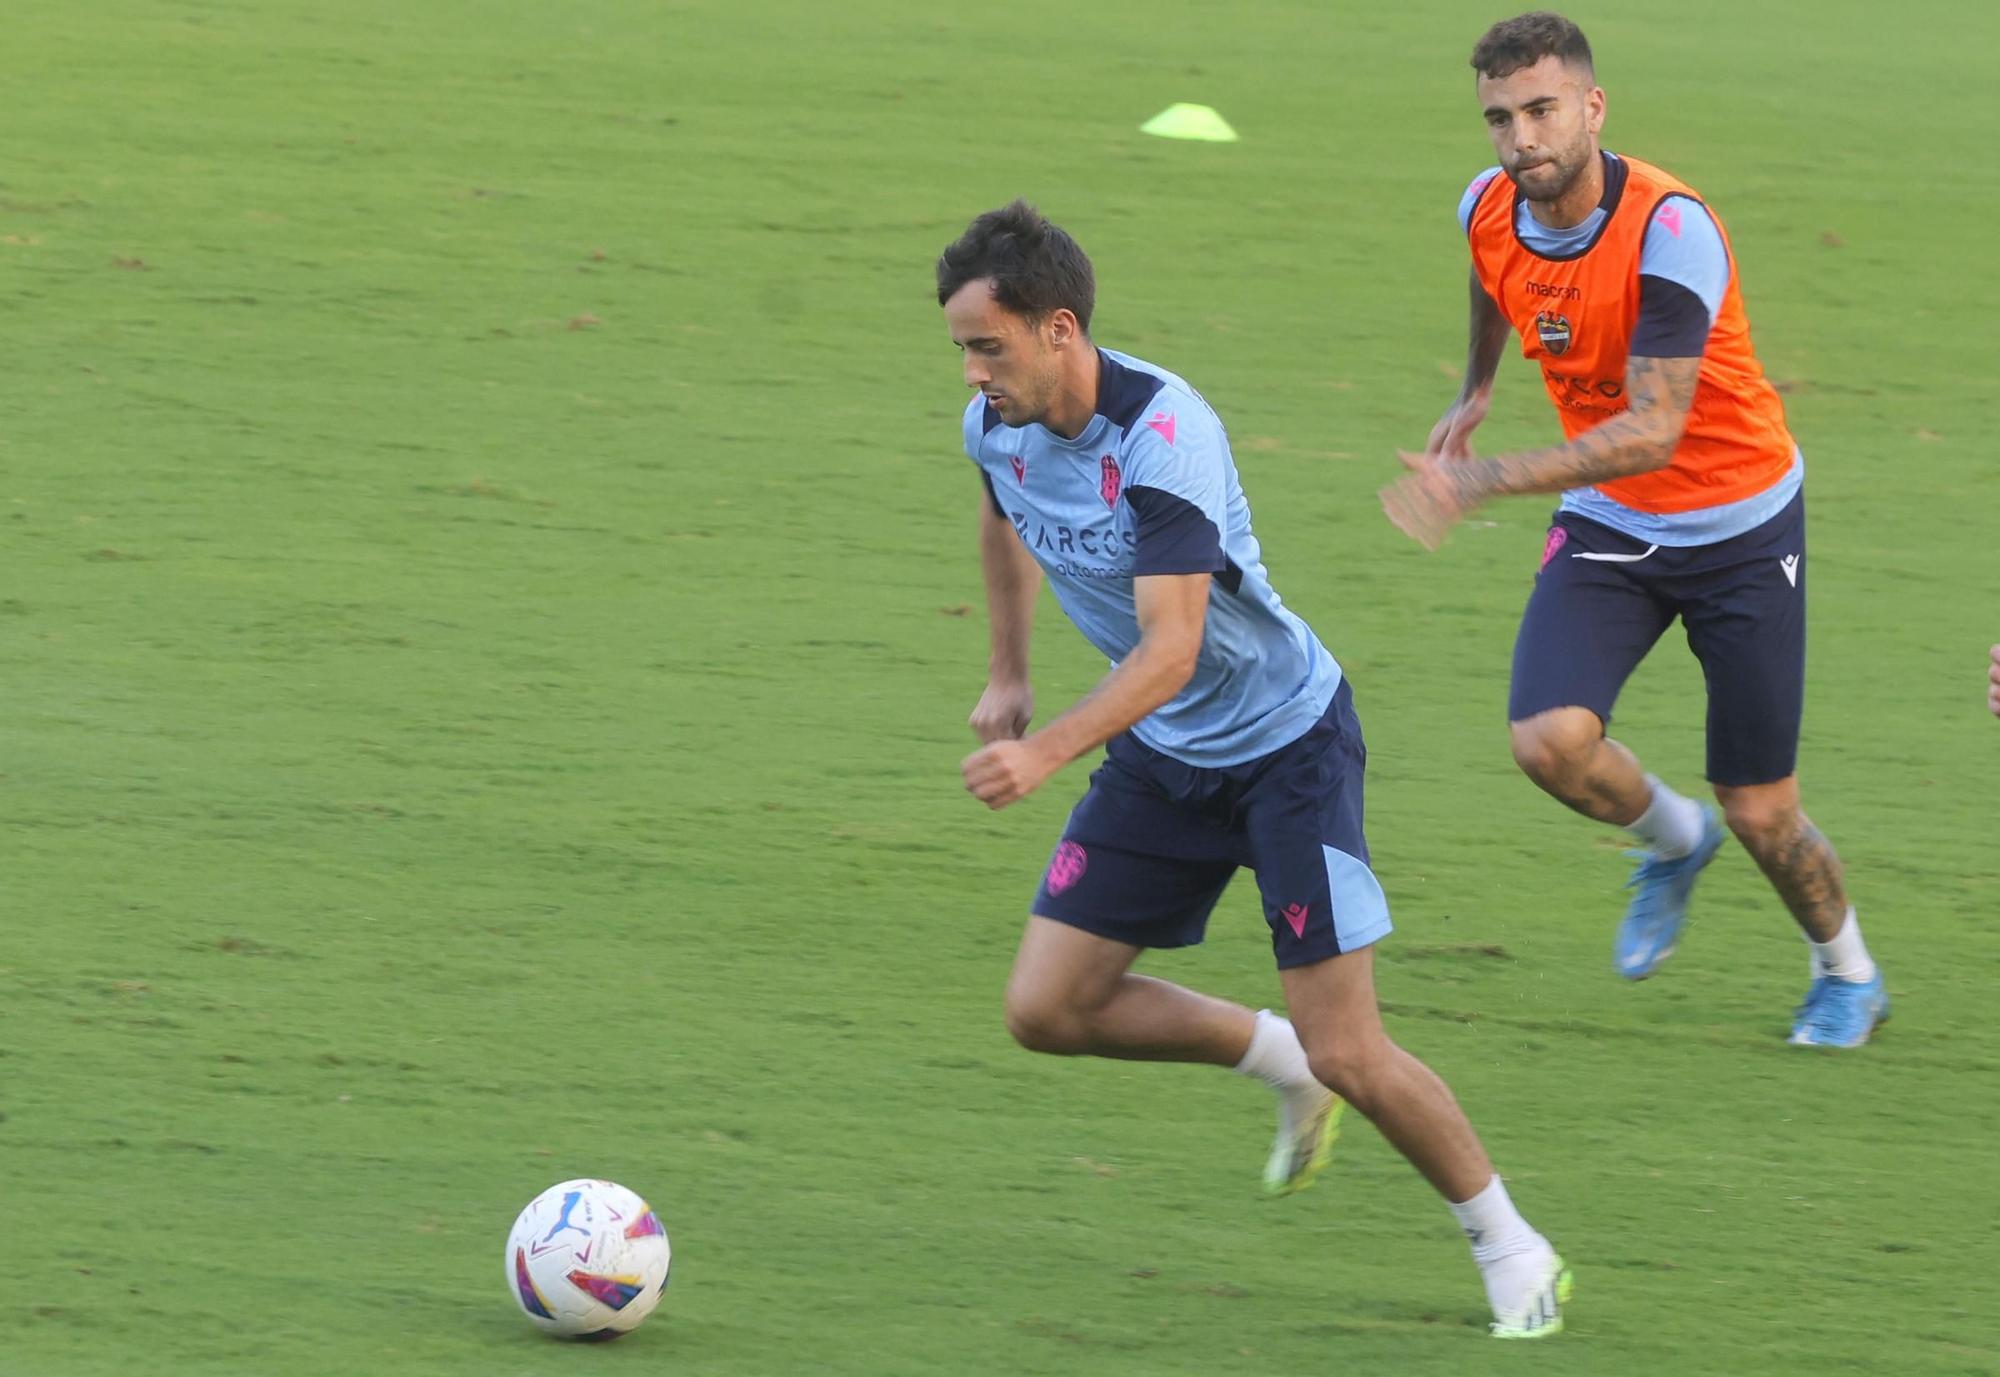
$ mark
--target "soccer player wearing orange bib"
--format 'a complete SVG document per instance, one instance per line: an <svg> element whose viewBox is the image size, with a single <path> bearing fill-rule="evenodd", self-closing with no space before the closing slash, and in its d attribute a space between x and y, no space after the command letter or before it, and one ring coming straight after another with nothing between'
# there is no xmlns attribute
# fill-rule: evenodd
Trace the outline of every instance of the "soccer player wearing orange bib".
<svg viewBox="0 0 2000 1377"><path fill-rule="evenodd" d="M1793 1018L1790 1041L1803 1045L1857 1047L1889 1011L1884 983L1863 942L1834 850L1802 811L1795 768L1803 696L1806 586L1802 459L1751 345L1733 256L1719 221L1693 190L1656 167L1600 149L1606 102L1584 34L1561 15L1537 11L1494 25L1473 49L1478 96L1499 164L1473 180L1459 207L1472 254L1470 347L1464 385L1403 478L1382 492L1390 519L1429 549L1467 512L1496 494L1562 493L1515 646L1509 713L1514 758L1535 783L1579 813L1629 830L1644 846L1615 946L1615 969L1629 980L1646 978L1676 949L1694 881L1726 839L1714 812L1653 778L1606 730L1621 686L1677 617L1707 684L1707 774L1728 826L1781 895L1812 947L1812 984ZM1511 331L1538 365L1567 439L1560 447L1475 458L1469 438L1487 412L1500 357Z"/></svg>

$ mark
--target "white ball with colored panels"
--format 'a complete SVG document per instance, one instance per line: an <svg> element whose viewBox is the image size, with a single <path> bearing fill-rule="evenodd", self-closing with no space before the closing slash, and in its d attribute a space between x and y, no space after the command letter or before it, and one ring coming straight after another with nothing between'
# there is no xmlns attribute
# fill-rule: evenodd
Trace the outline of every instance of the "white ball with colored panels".
<svg viewBox="0 0 2000 1377"><path fill-rule="evenodd" d="M542 1192L521 1211L508 1238L505 1263L509 1291L525 1315L542 1331L561 1337L608 1340L633 1329L657 1307L668 1279L672 1251L665 1230L645 1200L627 1188L603 1179L578 1179L559 1183Z"/></svg>

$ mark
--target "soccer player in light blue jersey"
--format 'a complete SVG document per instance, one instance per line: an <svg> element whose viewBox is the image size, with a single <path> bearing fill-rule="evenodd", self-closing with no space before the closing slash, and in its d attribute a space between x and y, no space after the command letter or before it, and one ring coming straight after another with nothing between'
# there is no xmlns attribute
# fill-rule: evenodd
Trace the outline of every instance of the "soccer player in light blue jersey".
<svg viewBox="0 0 2000 1377"><path fill-rule="evenodd" d="M1497 1336L1528 1339L1558 1332L1569 1275L1549 1242L1522 1219L1447 1086L1384 1032L1373 983L1373 946L1392 926L1362 831L1365 745L1342 668L1271 586L1220 419L1178 376L1092 343L1093 269L1075 240L1021 201L978 217L937 262L937 294L974 395L964 415L964 447L982 476L979 538L991 625L989 680L970 721L983 745L962 764L967 790L995 810L1028 795L1065 764L1102 746L1106 752L1066 825L1037 891L1006 994L1006 1024L1023 1047L1044 1053L1213 1064L1264 1080L1278 1095L1279 1129L1264 1181L1274 1194L1302 1187L1326 1160L1343 1098L1369 1118L1451 1204L1481 1270ZM1131 970L1142 951L1199 943L1211 912L1238 867L1255 872L1290 1018L1254 1011ZM1034 605L1045 576L1067 616L1113 666L1091 693L1034 732L1028 656Z"/></svg>

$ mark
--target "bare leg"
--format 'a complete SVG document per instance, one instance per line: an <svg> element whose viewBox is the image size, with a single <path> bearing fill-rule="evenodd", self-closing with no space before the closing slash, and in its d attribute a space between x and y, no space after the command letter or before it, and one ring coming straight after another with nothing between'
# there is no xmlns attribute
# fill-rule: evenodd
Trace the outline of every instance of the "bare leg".
<svg viewBox="0 0 2000 1377"><path fill-rule="evenodd" d="M1256 1015L1245 1007L1128 970L1142 949L1094 935L1045 917L1034 916L1024 932L1006 994L1006 1018L1009 1031L1024 1048L1045 1053L1198 1063L1235 1067L1249 1050Z"/></svg>
<svg viewBox="0 0 2000 1377"><path fill-rule="evenodd" d="M1724 810L1729 827L1764 872L1802 930L1813 942L1830 943L1842 928L1849 907L1840 860L1830 844L1802 811L1796 775L1773 783L1745 786L1715 786L1715 793Z"/></svg>
<svg viewBox="0 0 2000 1377"><path fill-rule="evenodd" d="M1641 818L1650 803L1650 790L1639 762L1627 748L1605 736L1603 724L1593 711L1576 706L1549 710L1509 725L1514 757L1524 772L1541 788L1578 813L1625 828Z"/></svg>
<svg viewBox="0 0 2000 1377"><path fill-rule="evenodd" d="M1494 1174L1490 1159L1447 1086L1423 1063L1391 1041L1382 1025L1373 982L1373 948L1363 949L1282 973L1287 1005L1316 1077L1367 1117L1447 1200L1457 1203L1471 1199L1487 1186Z"/></svg>

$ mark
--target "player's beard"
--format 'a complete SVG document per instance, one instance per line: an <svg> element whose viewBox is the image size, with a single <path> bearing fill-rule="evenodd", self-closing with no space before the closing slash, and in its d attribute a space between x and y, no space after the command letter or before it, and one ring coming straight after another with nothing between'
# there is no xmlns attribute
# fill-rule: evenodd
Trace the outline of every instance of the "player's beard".
<svg viewBox="0 0 2000 1377"><path fill-rule="evenodd" d="M1515 173L1516 182L1530 201L1547 204L1559 201L1570 192L1589 164L1591 153L1590 140L1586 137L1573 147L1546 159L1539 168L1530 170L1530 175L1536 177L1532 188Z"/></svg>

